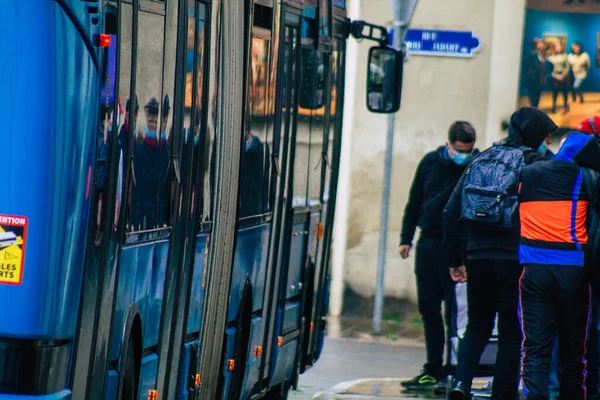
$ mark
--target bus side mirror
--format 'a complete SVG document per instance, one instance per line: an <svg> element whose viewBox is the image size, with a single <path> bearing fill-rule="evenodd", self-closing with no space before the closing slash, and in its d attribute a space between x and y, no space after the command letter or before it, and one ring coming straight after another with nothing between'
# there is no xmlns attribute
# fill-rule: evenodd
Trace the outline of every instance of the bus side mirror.
<svg viewBox="0 0 600 400"><path fill-rule="evenodd" d="M376 113L393 113L398 111L400 107L402 86L403 66L403 57L401 52L389 47L380 46L372 47L369 51L367 90L367 106L369 111Z"/></svg>

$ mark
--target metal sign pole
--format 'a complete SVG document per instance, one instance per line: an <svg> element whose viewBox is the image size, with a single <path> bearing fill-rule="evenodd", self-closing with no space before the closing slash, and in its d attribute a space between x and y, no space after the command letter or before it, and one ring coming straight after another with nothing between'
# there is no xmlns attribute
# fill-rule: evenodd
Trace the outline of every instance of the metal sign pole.
<svg viewBox="0 0 600 400"><path fill-rule="evenodd" d="M374 305L373 326L373 334L377 335L381 334L381 329L383 308L385 273L385 266L387 247L388 219L389 215L389 201L391 189L391 181L393 154L393 149L395 122L395 113L391 113L388 118L388 126L386 142L386 148L381 213L377 269L376 288ZM391 0L394 20L390 37L391 41L390 45L398 50L402 49L404 37L405 36L408 24L412 16L417 0Z"/></svg>

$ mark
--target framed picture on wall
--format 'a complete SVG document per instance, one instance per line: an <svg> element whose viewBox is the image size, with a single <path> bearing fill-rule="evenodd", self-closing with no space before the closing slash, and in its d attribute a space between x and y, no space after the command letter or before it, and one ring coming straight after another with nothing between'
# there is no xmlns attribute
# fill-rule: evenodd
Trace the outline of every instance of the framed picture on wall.
<svg viewBox="0 0 600 400"><path fill-rule="evenodd" d="M596 55L596 66L599 67L600 67L600 32L598 32L597 35L597 41L596 50L597 48Z"/></svg>
<svg viewBox="0 0 600 400"><path fill-rule="evenodd" d="M546 51L546 55L549 56L554 54L554 49L556 44L560 44L565 52L567 49L567 35L565 34L543 33L543 41L545 45Z"/></svg>

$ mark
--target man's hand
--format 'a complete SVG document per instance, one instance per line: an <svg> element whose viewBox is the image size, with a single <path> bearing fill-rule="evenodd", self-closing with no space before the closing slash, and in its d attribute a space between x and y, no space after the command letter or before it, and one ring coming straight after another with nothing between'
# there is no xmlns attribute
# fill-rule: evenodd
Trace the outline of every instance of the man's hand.
<svg viewBox="0 0 600 400"><path fill-rule="evenodd" d="M401 245L398 250L399 253L402 259L405 259L409 257L411 246L409 245Z"/></svg>
<svg viewBox="0 0 600 400"><path fill-rule="evenodd" d="M467 274L465 266L461 266L454 268L450 268L450 275L453 281L457 283L462 283L467 281Z"/></svg>

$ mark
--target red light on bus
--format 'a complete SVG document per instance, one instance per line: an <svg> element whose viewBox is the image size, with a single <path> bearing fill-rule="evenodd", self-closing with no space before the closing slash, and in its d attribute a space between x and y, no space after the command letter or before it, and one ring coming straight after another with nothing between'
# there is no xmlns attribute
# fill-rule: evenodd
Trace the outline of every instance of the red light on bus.
<svg viewBox="0 0 600 400"><path fill-rule="evenodd" d="M110 47L111 43L111 36L107 34L100 34L99 37L99 47L105 47L103 48Z"/></svg>

